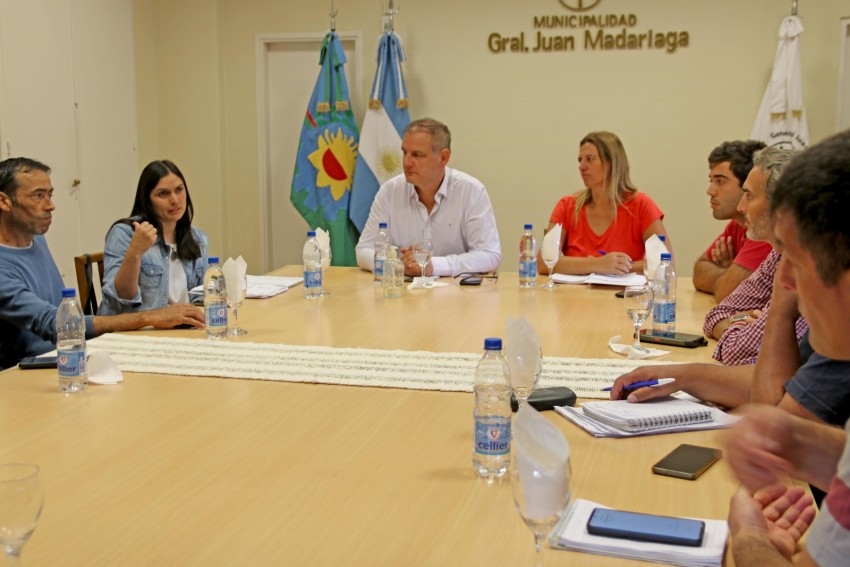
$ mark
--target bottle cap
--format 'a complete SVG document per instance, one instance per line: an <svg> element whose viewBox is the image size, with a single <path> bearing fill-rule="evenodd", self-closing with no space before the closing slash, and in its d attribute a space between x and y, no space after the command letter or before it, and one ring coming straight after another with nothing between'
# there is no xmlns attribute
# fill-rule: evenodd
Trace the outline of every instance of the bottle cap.
<svg viewBox="0 0 850 567"><path fill-rule="evenodd" d="M524 226L524 230L531 230L533 227L533 225L531 224L525 224Z"/></svg>
<svg viewBox="0 0 850 567"><path fill-rule="evenodd" d="M317 236L316 235L316 232L312 230L308 231L307 232L307 236L308 238Z"/></svg>
<svg viewBox="0 0 850 567"><path fill-rule="evenodd" d="M71 298L76 297L76 290L73 288L63 288L62 293L62 297L65 298Z"/></svg>
<svg viewBox="0 0 850 567"><path fill-rule="evenodd" d="M388 223L386 222L379 222L379 229L383 229L388 228Z"/></svg>
<svg viewBox="0 0 850 567"><path fill-rule="evenodd" d="M208 265L211 264L218 264L219 262L219 257L211 256L209 256L208 259Z"/></svg>
<svg viewBox="0 0 850 567"><path fill-rule="evenodd" d="M662 253L660 257L660 258L662 261L666 260L670 260L672 259L672 255L669 253Z"/></svg>
<svg viewBox="0 0 850 567"><path fill-rule="evenodd" d="M502 338L486 338L484 344L485 350L502 350Z"/></svg>

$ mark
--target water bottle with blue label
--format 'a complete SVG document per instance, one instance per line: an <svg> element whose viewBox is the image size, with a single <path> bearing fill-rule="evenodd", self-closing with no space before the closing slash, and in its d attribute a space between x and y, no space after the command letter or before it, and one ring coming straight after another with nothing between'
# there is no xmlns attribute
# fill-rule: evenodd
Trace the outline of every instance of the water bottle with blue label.
<svg viewBox="0 0 850 567"><path fill-rule="evenodd" d="M472 459L475 472L481 478L485 478L490 482L505 475L510 462L511 426L511 412L510 401L511 393L509 368L502 354L502 340L498 338L486 338L485 343L485 351L476 368L474 386L474 407L473 411L474 431L474 438Z"/></svg>
<svg viewBox="0 0 850 567"><path fill-rule="evenodd" d="M76 290L67 288L62 291L62 300L57 311L55 320L57 340L57 366L60 391L68 393L78 392L85 389L87 383L86 334L85 317L76 296Z"/></svg>
<svg viewBox="0 0 850 567"><path fill-rule="evenodd" d="M519 284L521 288L532 288L536 286L537 268L537 242L533 232L531 224L524 224L524 231L519 244Z"/></svg>

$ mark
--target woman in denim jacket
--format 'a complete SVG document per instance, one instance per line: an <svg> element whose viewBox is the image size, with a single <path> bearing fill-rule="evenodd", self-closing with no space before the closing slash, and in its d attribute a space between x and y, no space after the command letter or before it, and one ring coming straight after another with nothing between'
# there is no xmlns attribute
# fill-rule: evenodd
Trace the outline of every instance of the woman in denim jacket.
<svg viewBox="0 0 850 567"><path fill-rule="evenodd" d="M170 160L153 161L145 167L140 176L131 217L116 222L107 233L104 251L104 282L98 315L114 314L160 308L169 304L189 302L188 291L202 283L207 262L208 238L202 230L192 226L193 208L185 178L177 166Z"/></svg>

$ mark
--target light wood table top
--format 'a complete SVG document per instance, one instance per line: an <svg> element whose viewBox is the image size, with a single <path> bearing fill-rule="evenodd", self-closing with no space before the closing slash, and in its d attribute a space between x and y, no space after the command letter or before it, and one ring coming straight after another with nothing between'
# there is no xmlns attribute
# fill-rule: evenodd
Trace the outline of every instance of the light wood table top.
<svg viewBox="0 0 850 567"><path fill-rule="evenodd" d="M80 395L59 394L55 370L11 370L0 373L0 462L32 462L41 465L45 495L43 516L23 553L24 565L532 565L534 553L532 534L515 511L508 481L489 485L474 478L471 463L471 394L127 373L119 386L91 386ZM304 300L300 286L272 299L245 301L238 320L250 332L239 340L353 347L480 352L485 336L502 336L508 316L525 315L542 336L544 355L618 358L606 343L613 334L630 335L630 324L614 289L564 285L553 291L518 289L516 273L502 273L498 283L485 280L481 287L452 286L406 293L401 300L384 300L367 272L332 267L325 278L331 295L315 302ZM614 507L671 515L724 518L736 484L722 461L694 482L652 475L651 464L682 442L721 447L722 431L705 431L622 439L594 439L551 411L546 416L565 434L572 446L573 495ZM679 281L679 330L699 333L702 317L713 301L692 291L689 279ZM546 565L627 565L632 561L547 549ZM710 360L711 347L671 350L670 360ZM175 330L169 335L200 337L199 331ZM277 273L295 275L292 266Z"/></svg>

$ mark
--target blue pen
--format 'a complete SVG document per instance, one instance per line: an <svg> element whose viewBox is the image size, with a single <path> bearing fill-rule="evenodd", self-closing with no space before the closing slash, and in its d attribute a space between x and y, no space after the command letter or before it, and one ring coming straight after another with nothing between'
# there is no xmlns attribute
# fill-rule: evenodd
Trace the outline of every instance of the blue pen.
<svg viewBox="0 0 850 567"><path fill-rule="evenodd" d="M628 390L632 390L637 389L643 387L650 387L659 386L674 382L676 380L673 378L662 378L660 379L655 379L644 381L636 382L625 386L624 389ZM610 391L613 387L606 387L601 391Z"/></svg>
<svg viewBox="0 0 850 567"><path fill-rule="evenodd" d="M603 250L597 250L597 253L601 255L601 256L605 256L607 253Z"/></svg>

